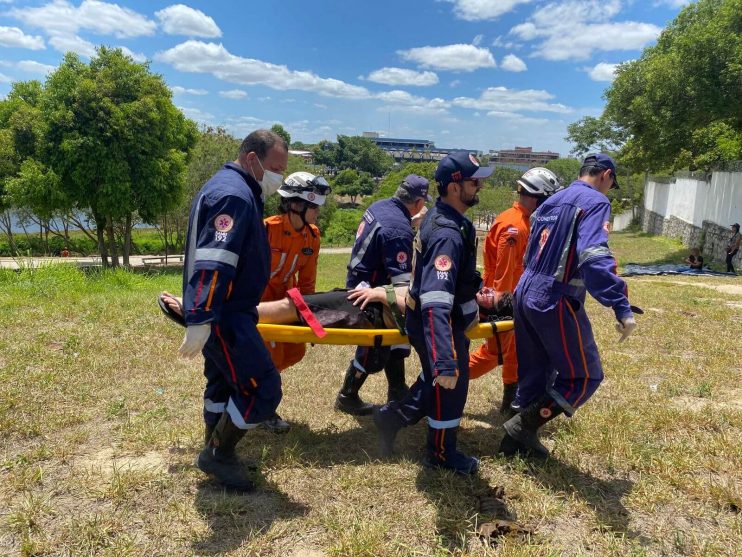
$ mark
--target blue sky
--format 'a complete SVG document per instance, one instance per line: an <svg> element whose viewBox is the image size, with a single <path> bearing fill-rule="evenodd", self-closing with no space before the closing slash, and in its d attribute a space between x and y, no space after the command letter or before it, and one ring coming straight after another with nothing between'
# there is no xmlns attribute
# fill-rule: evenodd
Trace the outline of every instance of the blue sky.
<svg viewBox="0 0 742 557"><path fill-rule="evenodd" d="M43 79L69 49L88 59L97 44L121 47L139 61L149 60L153 71L162 74L174 92L174 104L199 123L224 126L240 138L255 128L281 123L297 141L311 142L374 130L388 136L432 139L437 146L490 150L522 145L567 154L566 125L586 115L599 115L604 103L601 95L610 82L614 65L637 57L689 1L685 0L378 0L188 1L184 4L144 0L0 0L0 97L6 95L13 80Z"/></svg>

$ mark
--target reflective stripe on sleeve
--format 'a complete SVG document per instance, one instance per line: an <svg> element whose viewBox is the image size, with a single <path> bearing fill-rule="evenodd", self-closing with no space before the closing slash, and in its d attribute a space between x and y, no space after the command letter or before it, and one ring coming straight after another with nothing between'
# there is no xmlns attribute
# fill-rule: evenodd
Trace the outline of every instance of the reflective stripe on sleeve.
<svg viewBox="0 0 742 557"><path fill-rule="evenodd" d="M208 398L204 398L204 409L209 412L214 413L223 413L226 408L226 403L213 401Z"/></svg>
<svg viewBox="0 0 742 557"><path fill-rule="evenodd" d="M426 304L435 303L441 303L449 305L453 305L454 295L446 291L430 291L424 293L420 295L420 301L423 308Z"/></svg>
<svg viewBox="0 0 742 557"><path fill-rule="evenodd" d="M403 284L405 283L409 283L411 279L411 273L403 273L401 274L395 275L391 277L391 281L393 285Z"/></svg>
<svg viewBox="0 0 742 557"><path fill-rule="evenodd" d="M463 304L459 304L463 314L466 315L478 311L478 305L475 299L473 299Z"/></svg>
<svg viewBox="0 0 742 557"><path fill-rule="evenodd" d="M206 261L210 261L224 263L236 268L236 266L239 259L239 255L226 249L210 248L200 248L195 250L195 262Z"/></svg>
<svg viewBox="0 0 742 557"><path fill-rule="evenodd" d="M350 271L356 268L355 267L359 265L363 258L370 244L377 232L380 227L379 221L376 221L361 244L357 253L350 262L348 267Z"/></svg>
<svg viewBox="0 0 742 557"><path fill-rule="evenodd" d="M612 257L612 253L610 249L606 246L597 245L589 247L582 251L579 255L579 266L583 265L587 260L598 257L607 256Z"/></svg>
<svg viewBox="0 0 742 557"><path fill-rule="evenodd" d="M460 426L461 418L448 420L436 420L428 417L428 424L430 428L437 429L447 429L456 427Z"/></svg>

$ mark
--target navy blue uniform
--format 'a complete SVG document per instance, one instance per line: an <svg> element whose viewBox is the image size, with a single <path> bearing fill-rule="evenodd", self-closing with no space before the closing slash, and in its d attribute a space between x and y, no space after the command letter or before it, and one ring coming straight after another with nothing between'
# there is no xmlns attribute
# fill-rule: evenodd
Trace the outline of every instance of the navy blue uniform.
<svg viewBox="0 0 742 557"><path fill-rule="evenodd" d="M445 462L456 455L456 437L468 392L469 339L465 335L466 330L478 322L478 307L475 296L481 285L481 279L476 270L475 231L470 221L453 208L438 200L432 210L426 215L414 243L413 276L407 301L406 326L410 341L419 355L423 370L403 402L387 404L380 412L395 412L403 418L405 425L412 425L427 415L429 428L427 448L430 455L438 461ZM456 388L448 390L432 384L437 376L458 376Z"/></svg>
<svg viewBox="0 0 742 557"><path fill-rule="evenodd" d="M183 280L185 321L187 325L212 323L211 335L203 350L207 383L204 395L204 418L207 424L215 426L222 412L227 411L234 424L243 429L254 427L274 413L282 397L280 377L257 330L257 306L269 279L270 269L270 250L263 221L263 204L260 185L237 165L228 163L203 186L194 200L190 215Z"/></svg>
<svg viewBox="0 0 742 557"><path fill-rule="evenodd" d="M366 210L358 228L346 279L346 287L351 289L364 281L374 287L388 284L405 285L409 283L411 275L413 232L410 213L402 202L396 197L375 202ZM410 355L410 346L405 344L378 348L358 347L353 364L357 370L368 374L375 373L384 368L390 358L403 359Z"/></svg>
<svg viewBox="0 0 742 557"><path fill-rule="evenodd" d="M590 323L584 308L586 291L603 305L612 308L618 320L632 315L627 296L626 283L616 275L616 262L608 246L608 233L610 217L610 203L607 197L578 179L567 188L547 199L531 217L531 231L524 261L525 270L516 288L514 314L519 375L517 402L523 408L547 393L569 416L593 394L603 380L603 371Z"/></svg>

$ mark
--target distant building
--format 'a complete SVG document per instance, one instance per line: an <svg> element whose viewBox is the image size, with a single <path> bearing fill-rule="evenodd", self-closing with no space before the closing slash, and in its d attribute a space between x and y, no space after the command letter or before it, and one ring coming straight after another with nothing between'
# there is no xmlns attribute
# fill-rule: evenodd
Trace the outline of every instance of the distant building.
<svg viewBox="0 0 742 557"><path fill-rule="evenodd" d="M480 155L479 150L459 148L440 148L435 146L433 141L424 139L412 139L380 137L377 132L363 132L362 137L370 139L379 147L385 151L394 158L396 162L417 162L432 161L436 162L442 159L450 152L458 150L464 150L474 154Z"/></svg>
<svg viewBox="0 0 742 557"><path fill-rule="evenodd" d="M297 156L310 163L313 161L313 155L312 151L302 150L291 150L290 148L289 153L291 155Z"/></svg>
<svg viewBox="0 0 742 557"><path fill-rule="evenodd" d="M502 166L519 170L525 170L537 166L543 166L552 160L559 159L559 153L548 151L543 152L533 151L532 147L521 147L517 146L513 149L493 150L489 151L489 164L492 166Z"/></svg>

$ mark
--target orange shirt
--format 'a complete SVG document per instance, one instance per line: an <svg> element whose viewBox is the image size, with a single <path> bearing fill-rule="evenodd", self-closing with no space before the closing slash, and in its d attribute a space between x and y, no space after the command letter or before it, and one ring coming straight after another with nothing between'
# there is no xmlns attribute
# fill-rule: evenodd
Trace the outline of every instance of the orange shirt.
<svg viewBox="0 0 742 557"><path fill-rule="evenodd" d="M268 301L277 300L285 297L286 291L297 286L302 294L310 294L315 292L317 264L320 246L320 231L315 225L309 225L314 232L313 236L307 227L297 232L290 222L288 213L269 217L264 220L271 250L271 269L269 282L263 294L261 301Z"/></svg>
<svg viewBox="0 0 742 557"><path fill-rule="evenodd" d="M498 292L513 292L523 272L523 258L525 254L530 228L529 218L520 203L515 202L512 208L505 211L498 215L486 237L483 253L484 261L484 271L483 282L485 286L494 288Z"/></svg>

